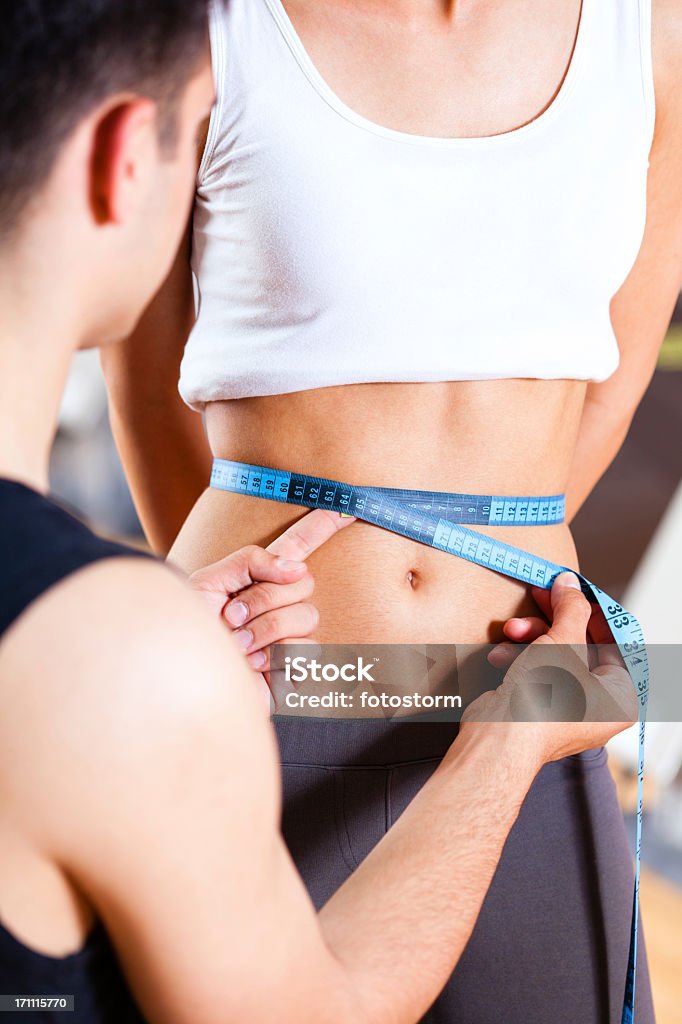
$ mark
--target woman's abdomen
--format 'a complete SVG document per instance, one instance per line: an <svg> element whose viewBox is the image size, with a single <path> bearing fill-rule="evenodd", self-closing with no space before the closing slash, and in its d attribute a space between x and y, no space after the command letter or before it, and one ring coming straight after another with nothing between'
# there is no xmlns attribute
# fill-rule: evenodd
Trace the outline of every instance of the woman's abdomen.
<svg viewBox="0 0 682 1024"><path fill-rule="evenodd" d="M357 484L490 494L545 494L561 492L566 486L584 392L580 382L525 380L396 385L362 385L208 405L206 426L215 456L313 474ZM484 643L499 640L504 619L533 610L533 603L526 585L371 525L359 522L335 536L308 559L317 584L314 600L320 612L319 641L327 643ZM177 539L170 558L189 572L249 543L268 544L306 510L255 498L208 489L200 498ZM567 525L484 529L495 538L577 569L576 553Z"/></svg>

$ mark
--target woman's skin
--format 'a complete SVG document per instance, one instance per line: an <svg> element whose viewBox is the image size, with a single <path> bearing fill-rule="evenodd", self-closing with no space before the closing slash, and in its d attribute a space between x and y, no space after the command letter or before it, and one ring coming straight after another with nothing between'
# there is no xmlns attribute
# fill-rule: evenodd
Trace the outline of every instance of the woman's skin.
<svg viewBox="0 0 682 1024"><path fill-rule="evenodd" d="M516 495L567 492L570 518L618 451L653 369L682 278L682 140L680 136L682 17L670 0L654 0L654 33L657 121L649 175L647 229L637 262L611 306L621 354L620 368L604 383L520 379L436 383L347 385L287 395L208 403L206 415L207 446L199 417L183 407L177 395L177 369L193 314L186 247L182 249L167 282L129 343L107 357L113 423L146 531L158 549L167 551L186 513L192 509L173 546L169 557L188 573L222 556L227 544L266 543L301 514L296 508L203 488L208 478L211 455L305 472L359 484ZM343 101L368 119L400 131L443 137L489 135L509 131L537 117L554 99L570 62L580 14L580 0L537 0L532 4L474 2L446 4L429 0L285 0L286 10L318 70ZM499 641L504 620L530 612L535 606L525 585L359 522L311 557L321 641L356 642L478 643ZM579 564L568 526L495 528L494 536L573 568Z"/></svg>
<svg viewBox="0 0 682 1024"><path fill-rule="evenodd" d="M487 493L548 494L564 491L585 391L584 383L516 381L473 383L355 385L288 395L211 404L207 411L207 429L211 447L218 456L314 473L361 484ZM321 616L317 635L322 642L367 643L473 643L499 640L502 620L533 609L525 585L359 521L309 559L316 586L314 602ZM264 542L301 514L298 509L249 497L208 489L200 498L171 552L171 559L188 571L213 560L229 537L238 545ZM496 529L494 535L575 568L578 562L567 525Z"/></svg>

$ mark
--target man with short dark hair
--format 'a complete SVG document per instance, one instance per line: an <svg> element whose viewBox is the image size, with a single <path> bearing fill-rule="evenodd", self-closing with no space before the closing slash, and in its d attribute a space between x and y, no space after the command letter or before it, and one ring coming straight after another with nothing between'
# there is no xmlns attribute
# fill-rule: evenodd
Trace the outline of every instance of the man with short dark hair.
<svg viewBox="0 0 682 1024"><path fill-rule="evenodd" d="M126 336L165 274L187 218L193 192L195 135L214 101L206 41L206 0L15 0L3 13L0 53L0 553L0 992L29 994L37 1010L21 1020L52 1020L51 998L75 995L74 1022L269 1022L361 1024L416 1021L432 1002L467 942L505 840L531 782L543 763L601 743L624 725L464 725L446 758L399 821L317 916L278 835L280 797L273 738L256 695L253 678L227 631L175 575L153 560L98 538L46 497L48 460L65 376L74 350ZM590 609L571 574L553 589L554 625L541 644L583 642ZM253 548L224 589L248 588L259 571L288 586L287 567ZM512 680L504 696L488 695L482 715L498 719ZM321 513L315 544L339 526ZM299 532L288 545L304 557L312 541ZM614 686L630 686L616 667Z"/></svg>

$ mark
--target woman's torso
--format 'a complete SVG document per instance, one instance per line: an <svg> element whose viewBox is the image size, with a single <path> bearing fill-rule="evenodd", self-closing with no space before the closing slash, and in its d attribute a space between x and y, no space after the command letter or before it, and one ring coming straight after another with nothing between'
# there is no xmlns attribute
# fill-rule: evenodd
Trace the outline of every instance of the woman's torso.
<svg viewBox="0 0 682 1024"><path fill-rule="evenodd" d="M209 404L206 411L207 432L215 456L320 475L351 483L473 493L552 494L565 490L586 386L582 382L516 380L427 384L380 384L347 386L287 395ZM357 521L308 559L316 580L315 602L321 617L318 635L323 642L374 643L479 643L499 638L502 621L533 607L525 585L375 527ZM176 541L170 558L189 572L247 543L268 544L303 512L290 506L210 489L202 495ZM495 528L495 537L572 567L578 566L568 526L563 526Z"/></svg>
<svg viewBox="0 0 682 1024"><path fill-rule="evenodd" d="M199 318L184 360L180 389L187 401L204 410L213 455L368 485L500 494L551 494L567 487L587 381L611 373L617 361L608 303L635 258L643 226L648 146L653 122L646 60L648 4L567 0L520 11L517 4L469 5L454 17L440 5L356 5L260 0L233 4L225 32L217 30L219 103L200 177L195 223L194 266L201 296ZM532 607L527 588L517 582L359 522L312 556L322 641L483 642L498 638L503 620ZM207 489L195 506L170 556L189 571L242 544L269 541L298 515L291 507ZM497 528L496 537L575 568L576 556L568 526Z"/></svg>

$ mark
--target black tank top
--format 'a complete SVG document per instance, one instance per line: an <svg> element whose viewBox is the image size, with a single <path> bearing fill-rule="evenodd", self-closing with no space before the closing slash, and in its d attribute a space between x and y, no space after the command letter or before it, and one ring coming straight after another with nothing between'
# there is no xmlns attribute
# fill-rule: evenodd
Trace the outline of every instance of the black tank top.
<svg viewBox="0 0 682 1024"><path fill-rule="evenodd" d="M79 569L96 561L110 557L144 555L140 552L98 537L65 509L21 483L0 478L0 659L3 635L28 606L50 587ZM96 923L82 949L62 959L40 954L23 945L3 925L0 904L0 996L74 996L74 1012L39 1009L2 1014L2 1021L16 1021L27 1024L144 1024L126 984L113 948L101 923Z"/></svg>

